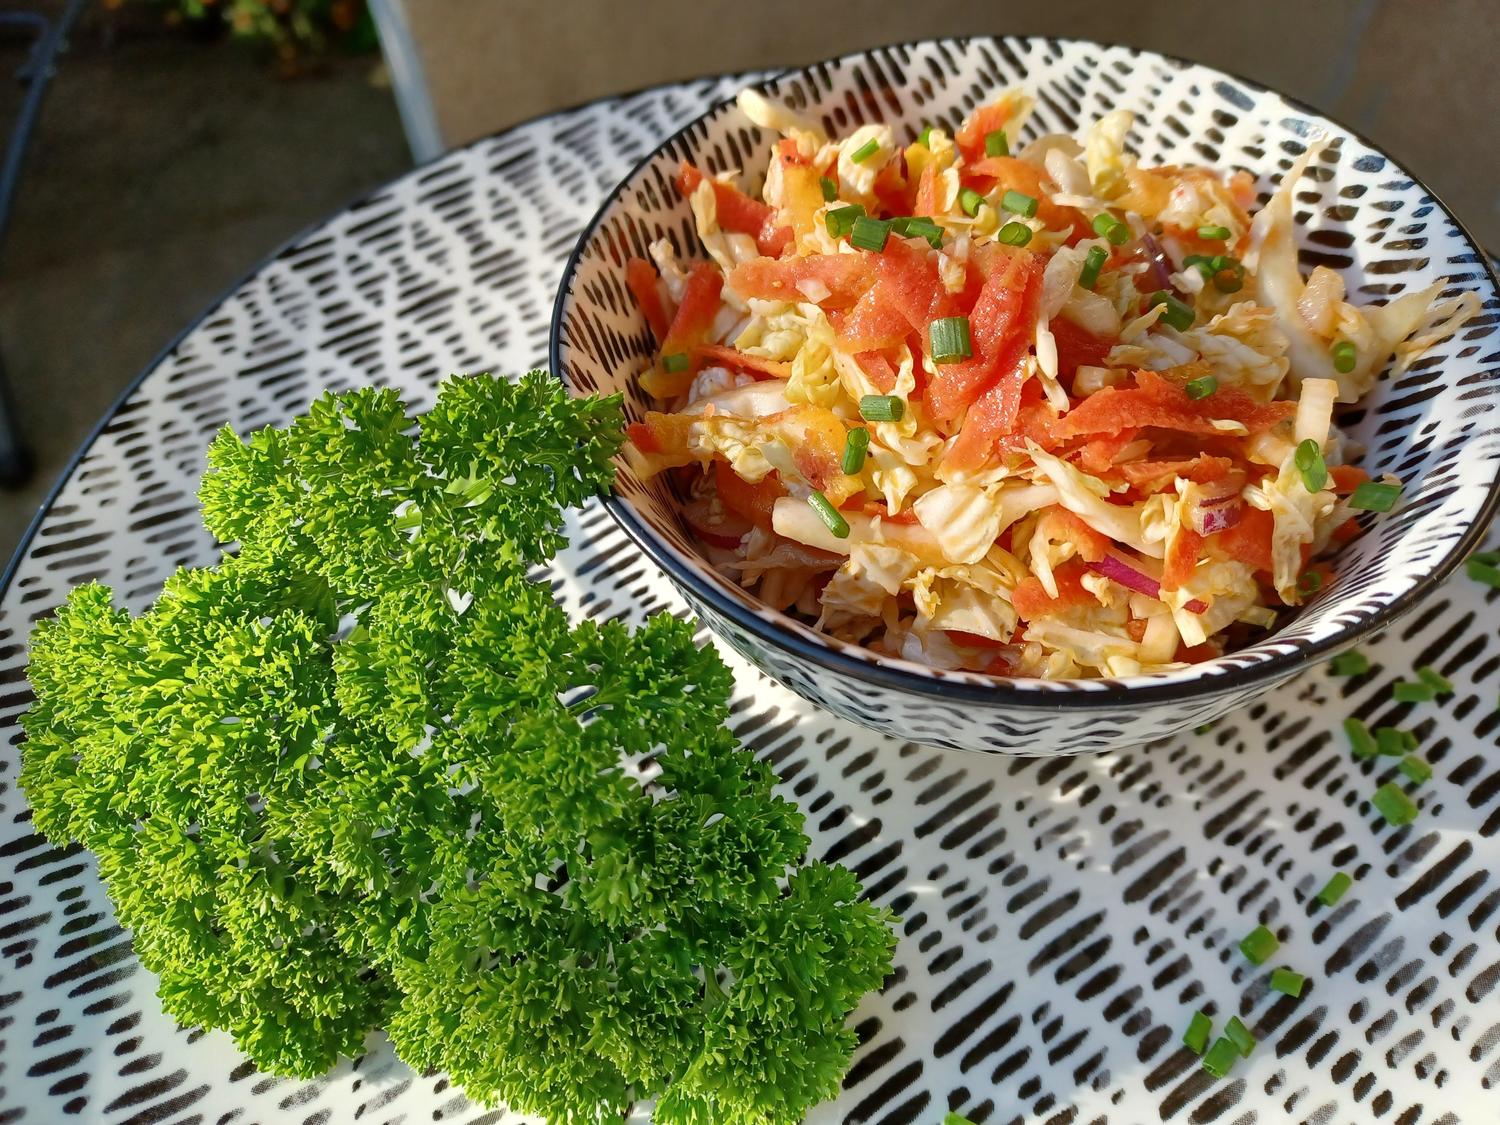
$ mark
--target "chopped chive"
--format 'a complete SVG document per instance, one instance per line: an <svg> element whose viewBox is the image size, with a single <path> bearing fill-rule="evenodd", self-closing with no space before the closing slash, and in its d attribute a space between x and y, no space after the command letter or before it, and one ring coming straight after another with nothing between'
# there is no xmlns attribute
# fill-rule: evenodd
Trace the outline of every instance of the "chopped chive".
<svg viewBox="0 0 1500 1125"><path fill-rule="evenodd" d="M973 356L969 322L967 317L959 316L938 319L929 324L929 341L933 362L939 364L955 363Z"/></svg>
<svg viewBox="0 0 1500 1125"><path fill-rule="evenodd" d="M1270 989L1295 998L1300 997L1307 981L1305 976L1288 968L1283 967L1273 970L1270 979Z"/></svg>
<svg viewBox="0 0 1500 1125"><path fill-rule="evenodd" d="M1466 559L1466 573L1472 579L1493 588L1500 588L1500 566L1493 562L1485 555L1476 555Z"/></svg>
<svg viewBox="0 0 1500 1125"><path fill-rule="evenodd" d="M1199 400L1203 399L1214 393L1218 387L1217 378L1212 375L1206 375L1189 381L1184 388L1190 399Z"/></svg>
<svg viewBox="0 0 1500 1125"><path fill-rule="evenodd" d="M977 1125L972 1120L957 1113L949 1111L945 1116L943 1120L943 1125Z"/></svg>
<svg viewBox="0 0 1500 1125"><path fill-rule="evenodd" d="M833 179L826 177L820 177L820 186L825 202L832 202L838 198L838 185Z"/></svg>
<svg viewBox="0 0 1500 1125"><path fill-rule="evenodd" d="M1402 488L1400 484L1375 481L1364 481L1357 486L1347 502L1350 508L1367 511L1390 512L1401 495Z"/></svg>
<svg viewBox="0 0 1500 1125"><path fill-rule="evenodd" d="M865 215L864 207L857 203L830 209L825 215L825 224L829 235L836 239L841 238L849 234L856 220Z"/></svg>
<svg viewBox="0 0 1500 1125"><path fill-rule="evenodd" d="M1092 290L1097 282L1100 271L1108 259L1108 253L1101 247L1095 246L1090 248L1085 258L1084 265L1080 273L1078 284L1085 289Z"/></svg>
<svg viewBox="0 0 1500 1125"><path fill-rule="evenodd" d="M1003 244L1015 246L1023 246L1030 242L1033 233L1030 227L1021 222L1009 222L1001 226L997 234L997 240Z"/></svg>
<svg viewBox="0 0 1500 1125"><path fill-rule="evenodd" d="M1261 965L1279 948L1279 940L1265 925L1259 925L1238 944L1241 952L1252 964Z"/></svg>
<svg viewBox="0 0 1500 1125"><path fill-rule="evenodd" d="M823 523L836 538L843 539L848 537L850 533L849 525L844 517L822 492L814 491L808 496L808 502Z"/></svg>
<svg viewBox="0 0 1500 1125"><path fill-rule="evenodd" d="M1238 1050L1233 1042L1221 1036L1202 1058L1202 1068L1215 1078L1223 1078L1230 1070L1239 1056Z"/></svg>
<svg viewBox="0 0 1500 1125"><path fill-rule="evenodd" d="M1298 592L1304 596L1312 596L1321 590L1324 580L1322 574L1316 570L1308 570L1300 576L1297 585Z"/></svg>
<svg viewBox="0 0 1500 1125"><path fill-rule="evenodd" d="M1216 289L1223 293L1229 294L1237 292L1243 288L1245 271L1243 265L1233 258L1215 260L1228 263L1216 269L1212 276L1213 283Z"/></svg>
<svg viewBox="0 0 1500 1125"><path fill-rule="evenodd" d="M1255 1046L1257 1041L1249 1030L1238 1017L1232 1017L1225 1026L1224 1037L1234 1044L1235 1048L1242 1057L1248 1058Z"/></svg>
<svg viewBox="0 0 1500 1125"><path fill-rule="evenodd" d="M862 163L879 152L880 146L878 139L872 138L850 154L850 161L856 164Z"/></svg>
<svg viewBox="0 0 1500 1125"><path fill-rule="evenodd" d="M1399 771L1412 781L1419 785L1431 779L1433 772L1431 765L1425 760L1415 755L1408 754L1402 758L1398 765Z"/></svg>
<svg viewBox="0 0 1500 1125"><path fill-rule="evenodd" d="M925 125L920 132L917 139L917 143L925 147L930 147L930 139L933 127L929 125Z"/></svg>
<svg viewBox="0 0 1500 1125"><path fill-rule="evenodd" d="M1394 701L1404 703L1427 702L1434 700L1437 694L1431 685L1418 681L1399 681L1393 686L1392 693Z"/></svg>
<svg viewBox="0 0 1500 1125"><path fill-rule="evenodd" d="M1416 669L1417 675L1422 682L1432 688L1437 695L1451 695L1455 690L1453 683L1429 665L1423 665Z"/></svg>
<svg viewBox="0 0 1500 1125"><path fill-rule="evenodd" d="M878 252L883 251L891 231L891 226L889 222L872 218L866 215L862 215L854 219L849 238L850 244L858 248Z"/></svg>
<svg viewBox="0 0 1500 1125"><path fill-rule="evenodd" d="M1200 226L1197 231L1199 237L1206 240L1225 240L1229 238L1231 234L1230 230L1226 227L1222 226Z"/></svg>
<svg viewBox="0 0 1500 1125"><path fill-rule="evenodd" d="M859 407L861 416L868 421L881 422L899 422L904 415L904 401L895 395L866 395L861 397Z"/></svg>
<svg viewBox="0 0 1500 1125"><path fill-rule="evenodd" d="M1414 747L1407 745L1408 732L1392 727L1380 727L1373 732L1375 736L1378 754L1382 756L1398 756L1403 754Z"/></svg>
<svg viewBox="0 0 1500 1125"><path fill-rule="evenodd" d="M1194 322L1195 316L1194 309L1165 290L1157 290L1148 300L1147 309L1153 308L1159 305L1165 308L1158 321L1164 323L1180 331L1190 328Z"/></svg>
<svg viewBox="0 0 1500 1125"><path fill-rule="evenodd" d="M1128 225L1107 213L1101 213L1092 220L1092 228L1094 232L1114 245L1123 245L1130 240L1130 231Z"/></svg>
<svg viewBox="0 0 1500 1125"><path fill-rule="evenodd" d="M1309 438L1298 444L1294 457L1294 463L1300 474L1306 490L1311 493L1320 492L1327 483L1328 473L1320 443L1315 439Z"/></svg>
<svg viewBox="0 0 1500 1125"><path fill-rule="evenodd" d="M1194 1012L1186 1029L1183 1034L1182 1041L1195 1055L1202 1055L1207 1047L1208 1039L1212 1029L1212 1020L1200 1010Z"/></svg>
<svg viewBox="0 0 1500 1125"><path fill-rule="evenodd" d="M1036 215L1039 203L1037 198L1015 190L1006 190L1002 197L1000 205L1002 209L1025 218L1030 218Z"/></svg>
<svg viewBox="0 0 1500 1125"><path fill-rule="evenodd" d="M973 217L977 215L979 209L986 201L982 194L971 188L963 188L959 195L959 201L962 209L966 215Z"/></svg>
<svg viewBox="0 0 1500 1125"><path fill-rule="evenodd" d="M1205 280L1210 279L1215 271L1213 265L1214 257L1209 255L1194 254L1185 256L1183 265L1188 268L1195 268L1201 273Z"/></svg>
<svg viewBox="0 0 1500 1125"><path fill-rule="evenodd" d="M919 237L925 239L934 248L940 248L943 236L943 228L929 217L912 216L890 220L893 231L904 237Z"/></svg>
<svg viewBox="0 0 1500 1125"><path fill-rule="evenodd" d="M688 370L690 366L690 357L685 353L674 353L662 356L662 364L663 370L669 373L676 373Z"/></svg>
<svg viewBox="0 0 1500 1125"><path fill-rule="evenodd" d="M992 131L986 134L984 140L985 156L992 157L1010 156L1007 134L1003 129Z"/></svg>
<svg viewBox="0 0 1500 1125"><path fill-rule="evenodd" d="M1367 656L1358 650L1350 650L1336 655L1331 662L1331 670L1335 675L1344 676L1354 676L1361 675L1368 671L1371 666Z"/></svg>
<svg viewBox="0 0 1500 1125"><path fill-rule="evenodd" d="M1378 788L1369 800L1390 826L1402 826L1410 824L1416 817L1419 811L1417 806L1406 793L1393 782L1387 782Z"/></svg>
<svg viewBox="0 0 1500 1125"><path fill-rule="evenodd" d="M1209 721L1194 728L1193 733L1200 736L1211 732L1215 726L1214 721Z"/></svg>
<svg viewBox="0 0 1500 1125"><path fill-rule="evenodd" d="M1344 872L1336 872L1328 881L1315 897L1318 902L1327 907L1332 907L1337 904L1352 885L1353 879Z"/></svg>
<svg viewBox="0 0 1500 1125"><path fill-rule="evenodd" d="M1403 746L1405 750L1412 751L1416 750L1418 746L1418 741L1415 735L1409 730L1400 730L1399 733L1401 737Z"/></svg>
<svg viewBox="0 0 1500 1125"><path fill-rule="evenodd" d="M1341 340L1332 347L1331 353L1335 369L1340 373L1347 373L1352 372L1356 364L1357 356L1357 349L1353 342L1346 340Z"/></svg>
<svg viewBox="0 0 1500 1125"><path fill-rule="evenodd" d="M870 439L869 431L862 427L856 427L848 432L841 462L842 471L847 475L857 474L862 470L866 457Z"/></svg>
<svg viewBox="0 0 1500 1125"><path fill-rule="evenodd" d="M1350 717L1343 720L1343 728L1350 742L1352 750L1356 757L1375 757L1379 752L1378 744L1365 723L1357 718Z"/></svg>

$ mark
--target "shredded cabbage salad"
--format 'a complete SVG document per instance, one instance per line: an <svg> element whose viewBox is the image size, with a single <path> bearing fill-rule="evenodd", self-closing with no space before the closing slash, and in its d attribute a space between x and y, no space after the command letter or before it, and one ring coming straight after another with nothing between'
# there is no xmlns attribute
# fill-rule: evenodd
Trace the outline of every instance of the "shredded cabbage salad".
<svg viewBox="0 0 1500 1125"><path fill-rule="evenodd" d="M738 101L753 122L780 134L758 198L742 190L733 172L715 176L684 163L676 186L690 202L704 257L684 262L663 239L625 273L659 348L640 382L660 407L629 426L626 454L641 479L668 472L709 561L770 603L847 642L933 666L1011 676L1062 678L1154 672L1216 657L1338 580L1324 558L1361 529L1356 513L1390 511L1402 482L1372 479L1352 462L1361 452L1334 424L1335 406L1366 394L1393 355L1405 365L1478 310L1476 294L1438 302L1438 286L1373 307L1350 304L1339 274L1319 265L1305 280L1298 269L1291 204L1296 183L1325 145L1313 142L1258 213L1251 175L1190 166L1143 167L1125 148L1131 115L1110 112L1081 138L1050 134L1019 144L1032 99L1014 90L975 110L954 135L929 127L903 146L889 125L863 125L839 140L749 90Z"/></svg>

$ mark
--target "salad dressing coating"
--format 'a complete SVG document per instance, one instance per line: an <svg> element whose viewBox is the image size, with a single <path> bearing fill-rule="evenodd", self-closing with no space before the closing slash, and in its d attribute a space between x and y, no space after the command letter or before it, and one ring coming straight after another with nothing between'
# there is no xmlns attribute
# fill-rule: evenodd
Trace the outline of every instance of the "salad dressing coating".
<svg viewBox="0 0 1500 1125"><path fill-rule="evenodd" d="M672 473L688 522L712 564L781 608L844 640L935 667L1052 678L1133 675L1213 658L1338 580L1324 559L1360 530L1356 513L1390 511L1401 482L1371 480L1355 463L1360 451L1334 424L1335 406L1366 394L1394 354L1403 366L1478 310L1473 293L1439 303L1437 286L1374 307L1349 304L1340 275L1320 265L1304 280L1298 268L1291 199L1296 183L1327 146L1314 141L1258 213L1250 175L1192 166L1145 167L1124 148L1132 117L1121 110L1099 119L1081 139L1054 134L1019 143L1032 99L1014 89L974 111L953 136L932 127L903 143L889 125L865 125L838 139L747 90L739 106L754 123L779 134L759 196L685 163L677 186L691 206L705 258L681 262L663 240L626 277L660 346L640 381L659 407L630 426L626 454L640 478Z"/></svg>

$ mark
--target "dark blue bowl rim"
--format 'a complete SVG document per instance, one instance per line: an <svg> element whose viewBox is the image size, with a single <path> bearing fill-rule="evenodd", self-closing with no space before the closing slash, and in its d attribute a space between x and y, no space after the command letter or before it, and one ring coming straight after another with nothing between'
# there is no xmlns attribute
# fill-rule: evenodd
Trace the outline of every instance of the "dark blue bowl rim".
<svg viewBox="0 0 1500 1125"><path fill-rule="evenodd" d="M916 674L813 641L764 619L683 564L615 491L602 497L603 505L631 540L678 585L747 632L769 644L831 671L878 687L940 699L1030 711L1112 710L1127 705L1191 701L1268 687L1389 627L1431 594L1479 546L1500 505L1499 468L1476 518L1434 568L1398 597L1334 635L1248 665L1178 683L1146 683L1095 690L1020 688L1017 681L999 678L984 684ZM812 77L817 69L884 52L941 44L961 50L976 41L1064 45L1126 50L1139 57L1155 57L1177 66L1202 68L1260 94L1271 94L1313 119L1325 121L1394 162L1450 219L1498 293L1500 273L1468 228L1430 187L1398 159L1357 130L1295 98L1237 74L1167 53L1086 39L1045 36L973 36L913 40L869 48L782 71L753 85L760 90L791 78ZM720 101L669 135L642 157L603 201L582 232L565 265L554 303L548 358L551 371L564 383L560 326L572 296L572 284L584 250L637 177L664 151L706 121L734 106L733 98Z"/></svg>

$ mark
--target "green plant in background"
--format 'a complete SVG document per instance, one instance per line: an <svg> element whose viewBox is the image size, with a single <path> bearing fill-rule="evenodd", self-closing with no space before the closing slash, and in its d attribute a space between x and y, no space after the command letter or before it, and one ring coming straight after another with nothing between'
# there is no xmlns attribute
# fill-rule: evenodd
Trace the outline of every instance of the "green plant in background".
<svg viewBox="0 0 1500 1125"><path fill-rule="evenodd" d="M212 27L221 24L237 37L271 46L284 62L336 48L353 53L374 50L377 44L375 28L364 0L154 0L171 8L173 17Z"/></svg>

